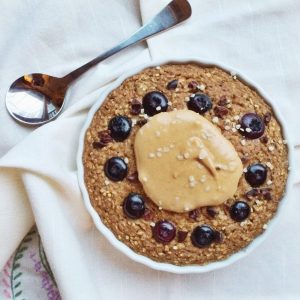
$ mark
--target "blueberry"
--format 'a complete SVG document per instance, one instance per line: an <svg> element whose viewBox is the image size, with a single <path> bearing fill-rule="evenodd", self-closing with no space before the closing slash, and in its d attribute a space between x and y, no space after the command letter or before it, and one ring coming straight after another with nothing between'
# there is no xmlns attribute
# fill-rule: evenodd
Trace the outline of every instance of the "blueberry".
<svg viewBox="0 0 300 300"><path fill-rule="evenodd" d="M148 116L152 116L161 112L163 112L167 111L168 105L168 100L166 96L162 93L158 91L153 91L148 93L144 96L142 101L143 105L144 111Z"/></svg>
<svg viewBox="0 0 300 300"><path fill-rule="evenodd" d="M139 194L135 193L130 193L125 199L123 203L123 208L124 212L129 218L136 219L142 217L145 211L145 205L143 197Z"/></svg>
<svg viewBox="0 0 300 300"><path fill-rule="evenodd" d="M191 91L195 92L199 91L199 83L197 81L193 80L194 81L189 82L188 87Z"/></svg>
<svg viewBox="0 0 300 300"><path fill-rule="evenodd" d="M119 142L124 141L129 135L131 131L132 125L131 121L128 117L124 116L117 116L115 117L114 117L109 121L108 128L110 130L110 134L113 139Z"/></svg>
<svg viewBox="0 0 300 300"><path fill-rule="evenodd" d="M210 245L215 241L216 235L215 231L209 226L207 225L203 225L195 227L191 235L191 239L194 246L201 248L206 247Z"/></svg>
<svg viewBox="0 0 300 300"><path fill-rule="evenodd" d="M261 137L264 133L265 129L265 125L263 119L258 115L254 113L246 113L242 118L240 124L241 126L239 130L242 135L250 139L256 139Z"/></svg>
<svg viewBox="0 0 300 300"><path fill-rule="evenodd" d="M238 222L244 221L249 215L250 213L250 208L248 204L246 202L242 201L237 201L231 206L230 211L230 215L232 219Z"/></svg>
<svg viewBox="0 0 300 300"><path fill-rule="evenodd" d="M253 187L257 187L263 184L265 181L267 177L267 168L263 165L258 163L250 165L247 169L247 171L245 174L245 178L248 183Z"/></svg>
<svg viewBox="0 0 300 300"><path fill-rule="evenodd" d="M271 120L272 114L270 112L266 112L268 113L264 114L264 117L263 117L265 124L268 124Z"/></svg>
<svg viewBox="0 0 300 300"><path fill-rule="evenodd" d="M122 158L118 157L113 157L109 159L105 162L104 169L105 174L110 180L115 181L120 181L124 179L127 175L128 169L127 170L127 165Z"/></svg>
<svg viewBox="0 0 300 300"><path fill-rule="evenodd" d="M176 234L176 229L174 225L170 222L165 220L157 221L153 229L153 236L156 241L162 243L167 243L171 242L174 238Z"/></svg>
<svg viewBox="0 0 300 300"><path fill-rule="evenodd" d="M190 99L187 103L187 105L188 109L189 109L196 112L200 114L203 114L208 111L212 108L212 102L209 96L205 94L199 93L190 97Z"/></svg>

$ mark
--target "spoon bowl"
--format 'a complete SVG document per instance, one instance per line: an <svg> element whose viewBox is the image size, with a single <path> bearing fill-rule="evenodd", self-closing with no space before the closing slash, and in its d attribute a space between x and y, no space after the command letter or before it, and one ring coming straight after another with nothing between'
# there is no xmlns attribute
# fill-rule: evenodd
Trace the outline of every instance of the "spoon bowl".
<svg viewBox="0 0 300 300"><path fill-rule="evenodd" d="M63 79L39 73L32 73L34 74L25 75L14 81L6 95L6 107L11 116L23 124L34 125L40 125L50 121L56 118L62 110L63 105L66 92L68 88L68 84Z"/></svg>

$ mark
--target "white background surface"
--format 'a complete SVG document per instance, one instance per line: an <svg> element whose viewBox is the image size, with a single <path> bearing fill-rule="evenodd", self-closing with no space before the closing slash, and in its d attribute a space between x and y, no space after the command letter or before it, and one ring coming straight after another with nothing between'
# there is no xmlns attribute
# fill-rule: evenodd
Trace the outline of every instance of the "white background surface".
<svg viewBox="0 0 300 300"><path fill-rule="evenodd" d="M5 91L13 80L24 73L41 71L56 75L64 74L109 48L135 30L168 1L152 0L110 0L42 1L34 0L20 1L14 0L8 1L0 0L0 156L0 196L0 269L31 225L36 222L40 232L48 258L59 286L63 299L252 299L300 299L300 257L299 186L294 192L280 221L268 239L248 257L225 269L202 275L176 275L157 272L132 262L112 248L94 228L82 205L80 193L77 185L75 160L78 134L90 105L97 99L102 86L135 64L170 55L191 55L221 61L240 70L262 86L280 107L288 121L296 143L300 143L299 125L300 107L300 2L296 0L243 0L191 0L194 15L189 22L148 42L125 51L95 68L87 74L72 88L68 108L59 120L34 131L18 125L8 117L4 104Z"/></svg>

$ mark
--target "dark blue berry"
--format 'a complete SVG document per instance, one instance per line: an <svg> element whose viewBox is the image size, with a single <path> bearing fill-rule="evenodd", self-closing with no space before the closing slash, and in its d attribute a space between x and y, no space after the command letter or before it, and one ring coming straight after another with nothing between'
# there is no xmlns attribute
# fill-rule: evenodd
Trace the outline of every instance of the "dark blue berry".
<svg viewBox="0 0 300 300"><path fill-rule="evenodd" d="M144 96L142 101L143 105L144 111L148 116L152 116L161 112L163 112L167 111L168 105L168 100L166 96L162 93L158 91L153 91L148 93Z"/></svg>
<svg viewBox="0 0 300 300"><path fill-rule="evenodd" d="M176 234L176 229L174 225L170 222L165 220L157 221L153 229L153 236L156 241L162 243L167 243L171 242L174 238Z"/></svg>
<svg viewBox="0 0 300 300"><path fill-rule="evenodd" d="M239 132L244 136L250 139L256 139L261 137L264 133L265 129L265 125L263 119L258 115L254 113L246 113L242 118L240 123L241 127L240 126Z"/></svg>
<svg viewBox="0 0 300 300"><path fill-rule="evenodd" d="M130 193L125 199L123 204L123 208L124 212L129 218L136 219L142 217L145 211L145 203L143 198L140 194L134 193Z"/></svg>
<svg viewBox="0 0 300 300"><path fill-rule="evenodd" d="M230 215L232 219L238 222L244 221L249 215L250 213L250 208L248 204L246 202L242 201L237 201L231 206L230 211Z"/></svg>
<svg viewBox="0 0 300 300"><path fill-rule="evenodd" d="M116 116L109 121L108 128L110 130L110 134L113 139L119 142L124 141L129 135L131 131L132 125L131 120L125 116Z"/></svg>
<svg viewBox="0 0 300 300"><path fill-rule="evenodd" d="M207 247L213 243L215 241L216 237L216 232L210 226L206 225L203 225L195 227L191 235L191 238L193 245L200 248Z"/></svg>
<svg viewBox="0 0 300 300"><path fill-rule="evenodd" d="M212 108L212 102L209 96L205 94L199 93L192 96L190 96L190 99L187 103L187 105L188 109L196 112L200 114L203 114L208 111Z"/></svg>
<svg viewBox="0 0 300 300"><path fill-rule="evenodd" d="M267 169L264 165L257 163L258 164L254 164L250 165L247 169L247 171L245 174L245 178L248 183L253 187L257 187L263 184L265 181L267 177Z"/></svg>
<svg viewBox="0 0 300 300"><path fill-rule="evenodd" d="M118 157L113 157L109 159L105 162L104 169L105 174L110 180L115 181L120 181L124 179L127 175L128 169L127 170L127 165L122 158Z"/></svg>

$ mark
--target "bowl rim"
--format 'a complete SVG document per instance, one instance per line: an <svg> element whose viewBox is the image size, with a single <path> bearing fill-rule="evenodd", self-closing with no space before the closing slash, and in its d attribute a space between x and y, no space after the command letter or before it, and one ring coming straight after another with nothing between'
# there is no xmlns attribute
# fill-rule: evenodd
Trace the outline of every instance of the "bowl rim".
<svg viewBox="0 0 300 300"><path fill-rule="evenodd" d="M268 237L284 208L291 192L294 175L294 170L290 167L295 165L293 147L291 138L288 132L286 123L277 106L259 85L255 83L237 69L230 67L219 62L198 57L173 57L151 61L137 66L124 73L109 85L100 95L98 100L94 103L89 112L81 131L79 138L79 145L77 155L78 181L85 206L91 217L96 227L114 247L134 261L156 270L179 274L204 273L226 267L246 256L250 253L264 241ZM119 86L128 78L138 73L147 68L168 64L186 64L193 63L203 66L214 66L220 68L233 76L235 75L242 81L257 92L272 108L278 121L281 125L283 136L287 142L288 150L289 172L284 194L278 206L277 211L271 220L267 223L267 228L244 248L226 258L226 259L209 263L204 265L192 265L180 266L167 263L158 262L135 252L125 244L116 238L112 231L102 223L101 218L91 204L84 180L84 168L82 159L84 147L85 134L96 112L100 107L109 93Z"/></svg>

